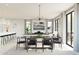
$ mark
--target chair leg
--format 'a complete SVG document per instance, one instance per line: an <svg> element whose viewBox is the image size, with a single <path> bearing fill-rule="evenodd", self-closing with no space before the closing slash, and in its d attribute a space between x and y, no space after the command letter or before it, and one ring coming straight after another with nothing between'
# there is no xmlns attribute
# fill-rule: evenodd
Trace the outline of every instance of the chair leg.
<svg viewBox="0 0 79 59"><path fill-rule="evenodd" d="M18 47L18 44L16 44L16 51Z"/></svg>
<svg viewBox="0 0 79 59"><path fill-rule="evenodd" d="M1 45L3 45L3 39L1 37Z"/></svg>
<svg viewBox="0 0 79 59"><path fill-rule="evenodd" d="M26 47L25 48L25 49L28 53L28 48Z"/></svg>
<svg viewBox="0 0 79 59"><path fill-rule="evenodd" d="M62 45L61 43L61 47L62 49Z"/></svg>
<svg viewBox="0 0 79 59"><path fill-rule="evenodd" d="M51 49L51 53L52 51L54 49Z"/></svg>
<svg viewBox="0 0 79 59"><path fill-rule="evenodd" d="M20 44L17 44L16 46L16 50L19 46L20 48Z"/></svg>
<svg viewBox="0 0 79 59"><path fill-rule="evenodd" d="M53 45L53 51L55 48L55 42Z"/></svg>
<svg viewBox="0 0 79 59"><path fill-rule="evenodd" d="M53 51L53 47L52 45L51 52Z"/></svg>
<svg viewBox="0 0 79 59"><path fill-rule="evenodd" d="M20 48L20 44L18 44L19 46Z"/></svg>
<svg viewBox="0 0 79 59"><path fill-rule="evenodd" d="M3 46L5 43L5 39L3 37Z"/></svg>
<svg viewBox="0 0 79 59"><path fill-rule="evenodd" d="M37 44L35 47L35 51L37 52Z"/></svg>
<svg viewBox="0 0 79 59"><path fill-rule="evenodd" d="M29 48L28 45L26 45L27 53Z"/></svg>
<svg viewBox="0 0 79 59"><path fill-rule="evenodd" d="M28 53L28 47L26 48L27 50Z"/></svg>
<svg viewBox="0 0 79 59"><path fill-rule="evenodd" d="M53 44L51 47L52 47L51 49L51 53L53 49Z"/></svg>
<svg viewBox="0 0 79 59"><path fill-rule="evenodd" d="M44 51L44 45L42 45L43 53Z"/></svg>
<svg viewBox="0 0 79 59"><path fill-rule="evenodd" d="M43 51L44 53L44 48Z"/></svg>

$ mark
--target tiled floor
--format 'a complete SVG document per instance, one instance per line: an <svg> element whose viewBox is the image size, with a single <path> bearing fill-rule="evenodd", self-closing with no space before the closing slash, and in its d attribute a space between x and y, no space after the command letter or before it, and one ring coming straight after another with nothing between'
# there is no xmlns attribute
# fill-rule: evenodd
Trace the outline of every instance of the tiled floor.
<svg viewBox="0 0 79 59"><path fill-rule="evenodd" d="M59 45L55 45L55 47L53 51L51 53L51 50L45 49L44 53L42 50L43 49L38 49L37 52L33 49L29 49L28 53L27 50L25 50L23 45L21 45L21 47L16 50L16 41L15 40L11 41L7 44L8 45L2 46L0 48L0 54L3 55L75 55L79 53L75 53L72 48L64 44L63 45L62 49Z"/></svg>

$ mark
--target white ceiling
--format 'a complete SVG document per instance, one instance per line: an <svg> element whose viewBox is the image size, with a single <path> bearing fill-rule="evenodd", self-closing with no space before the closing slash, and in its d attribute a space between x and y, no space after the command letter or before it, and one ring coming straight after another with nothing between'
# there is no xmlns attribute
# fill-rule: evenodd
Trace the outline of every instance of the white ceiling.
<svg viewBox="0 0 79 59"><path fill-rule="evenodd" d="M34 18L32 19L39 17L39 9L38 5L40 4L34 3L11 3L7 4L3 3L5 4L1 3L3 4L0 3L0 17L9 18L21 18L26 19L24 18L28 19L29 17L29 19ZM41 5L40 10L40 17L41 17L45 18L50 19L55 17L63 11L67 10L67 9L73 5L73 3L44 3L42 4L41 2L40 7Z"/></svg>

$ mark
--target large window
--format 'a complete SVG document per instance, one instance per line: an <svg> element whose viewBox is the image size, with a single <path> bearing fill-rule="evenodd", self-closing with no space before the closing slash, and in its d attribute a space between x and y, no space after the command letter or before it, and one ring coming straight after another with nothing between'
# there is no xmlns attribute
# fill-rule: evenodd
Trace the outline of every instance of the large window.
<svg viewBox="0 0 79 59"><path fill-rule="evenodd" d="M31 25L31 21L25 21L25 34L30 34L32 32Z"/></svg>
<svg viewBox="0 0 79 59"><path fill-rule="evenodd" d="M58 31L59 27L59 19L55 20L55 31Z"/></svg>
<svg viewBox="0 0 79 59"><path fill-rule="evenodd" d="M74 31L74 12L73 11L69 13L66 15L66 44L72 47L73 47L73 43Z"/></svg>
<svg viewBox="0 0 79 59"><path fill-rule="evenodd" d="M48 21L47 24L47 31L48 33L52 33L52 21Z"/></svg>

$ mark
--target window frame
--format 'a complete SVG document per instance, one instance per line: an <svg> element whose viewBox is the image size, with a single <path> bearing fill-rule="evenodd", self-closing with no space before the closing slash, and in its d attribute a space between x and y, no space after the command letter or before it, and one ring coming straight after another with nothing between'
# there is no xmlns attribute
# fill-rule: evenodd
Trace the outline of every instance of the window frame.
<svg viewBox="0 0 79 59"><path fill-rule="evenodd" d="M67 21L68 23L68 18L67 18L69 14L71 14L71 18L70 22L71 20L70 25L71 23L70 29L71 27L70 33L72 33L72 13L75 11L72 11L66 14L66 44L71 47L73 48L72 43L72 38L69 40L71 40L71 44L72 45L68 44L68 39L67 35L68 29L68 24ZM72 37L72 34L71 35Z"/></svg>

